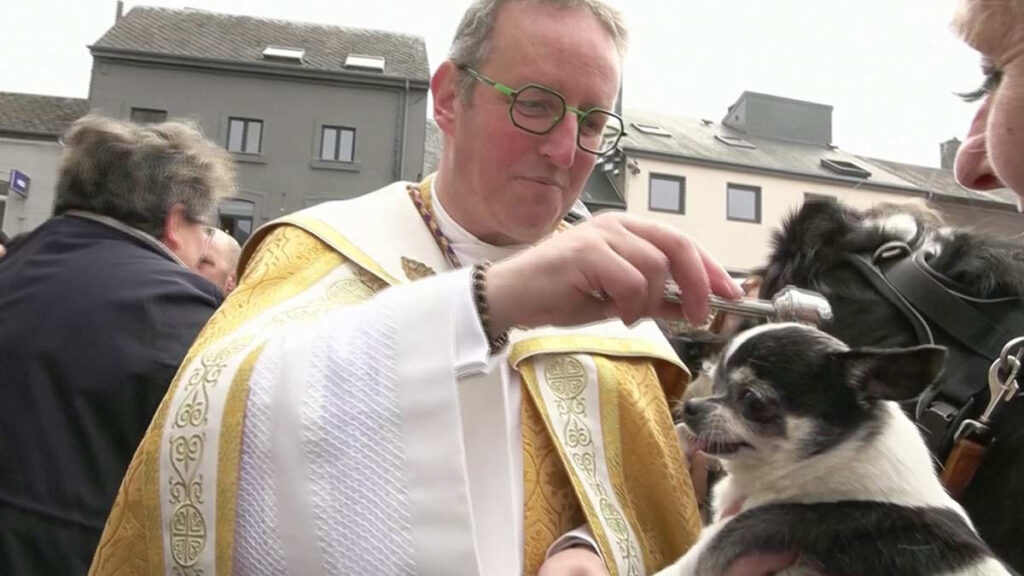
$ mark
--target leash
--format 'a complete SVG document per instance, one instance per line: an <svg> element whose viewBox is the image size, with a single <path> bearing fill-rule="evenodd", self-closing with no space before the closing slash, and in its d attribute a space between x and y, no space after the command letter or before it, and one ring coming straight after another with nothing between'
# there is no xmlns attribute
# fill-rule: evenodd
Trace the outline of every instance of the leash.
<svg viewBox="0 0 1024 576"><path fill-rule="evenodd" d="M954 436L954 445L941 474L941 481L953 498L959 499L975 476L995 438L992 428L995 418L1007 405L1020 397L1022 392L1017 380L1024 358L1024 337L1016 337L1005 344L999 358L992 363L988 373L990 400L985 410L977 420L967 419L962 422Z"/></svg>

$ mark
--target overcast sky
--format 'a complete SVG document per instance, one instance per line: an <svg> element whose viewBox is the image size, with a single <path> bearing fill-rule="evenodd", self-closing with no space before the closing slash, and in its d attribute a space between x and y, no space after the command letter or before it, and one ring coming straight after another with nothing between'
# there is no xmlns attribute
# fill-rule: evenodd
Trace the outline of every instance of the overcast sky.
<svg viewBox="0 0 1024 576"><path fill-rule="evenodd" d="M948 25L958 0L619 0L615 3L624 9L633 40L625 63L624 106L693 118L723 119L727 108L745 89L833 105L833 143L853 153L924 165L938 165L938 143L955 136L962 140L975 106L963 103L953 93L973 90L981 82L977 55L957 40ZM91 60L87 48L114 23L116 0L0 0L0 91L87 97ZM125 11L136 5L199 8L219 12L412 33L425 38L432 71L444 57L459 16L470 0L152 0L148 2L126 2Z"/></svg>

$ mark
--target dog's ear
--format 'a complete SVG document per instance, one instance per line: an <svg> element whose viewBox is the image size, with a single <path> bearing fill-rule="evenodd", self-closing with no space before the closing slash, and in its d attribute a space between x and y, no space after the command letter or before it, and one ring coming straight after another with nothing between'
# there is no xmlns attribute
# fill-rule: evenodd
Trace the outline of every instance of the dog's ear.
<svg viewBox="0 0 1024 576"><path fill-rule="evenodd" d="M946 354L946 349L940 346L925 345L911 348L885 349L860 348L847 351L834 353L832 358L846 384L868 397L886 400L903 401L915 398L937 379L941 372Z"/></svg>

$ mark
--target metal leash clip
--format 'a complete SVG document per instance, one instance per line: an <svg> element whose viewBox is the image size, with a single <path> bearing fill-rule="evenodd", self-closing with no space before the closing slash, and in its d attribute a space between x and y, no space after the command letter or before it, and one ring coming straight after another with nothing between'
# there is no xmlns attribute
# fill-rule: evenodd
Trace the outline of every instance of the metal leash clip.
<svg viewBox="0 0 1024 576"><path fill-rule="evenodd" d="M775 321L794 322L820 326L830 323L833 318L831 307L827 300L819 293L789 285L777 293L770 301L751 298L743 298L736 300L730 300L711 294L709 305L713 312L720 311L751 318L764 318ZM682 297L679 287L674 281L666 282L664 298L667 302L682 303Z"/></svg>
<svg viewBox="0 0 1024 576"><path fill-rule="evenodd" d="M988 374L990 397L988 405L978 420L968 419L961 424L956 433L954 438L958 440L966 434L980 436L987 435L990 431L990 427L996 413L1002 406L1018 397L1022 393L1016 378L1021 368L1024 357L1024 337L1019 337L1011 340L1004 346L999 358L994 361L990 367ZM1013 352L1014 347L1020 347L1014 356ZM999 377L1001 373L1006 375L1004 379Z"/></svg>

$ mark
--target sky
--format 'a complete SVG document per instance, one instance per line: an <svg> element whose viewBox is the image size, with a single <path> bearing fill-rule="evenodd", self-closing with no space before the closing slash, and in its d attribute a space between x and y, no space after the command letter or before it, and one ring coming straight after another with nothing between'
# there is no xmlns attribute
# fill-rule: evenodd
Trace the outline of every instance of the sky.
<svg viewBox="0 0 1024 576"><path fill-rule="evenodd" d="M939 165L939 143L955 136L963 140L976 105L963 103L954 93L974 90L981 82L978 56L956 38L949 25L958 0L612 0L624 13L632 37L624 68L624 108L719 121L744 90L833 105L833 143L851 153L928 166ZM0 0L0 91L87 97L91 63L87 46L99 39L115 20L116 0ZM415 34L424 37L432 72L444 58L457 22L470 0L153 0L138 2L125 1L125 11L137 5L203 9L218 12Z"/></svg>

